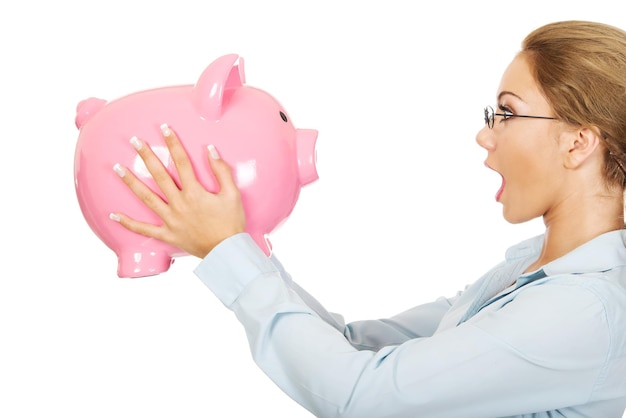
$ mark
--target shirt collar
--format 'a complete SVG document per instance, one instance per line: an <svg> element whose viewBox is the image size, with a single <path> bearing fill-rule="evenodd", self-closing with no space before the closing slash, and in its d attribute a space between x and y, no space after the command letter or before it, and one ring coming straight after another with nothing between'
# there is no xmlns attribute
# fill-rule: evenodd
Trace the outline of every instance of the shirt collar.
<svg viewBox="0 0 626 418"><path fill-rule="evenodd" d="M578 273L601 272L610 270L616 267L626 265L626 230L618 230L605 233L587 242L573 250L567 254L543 266L543 269L548 276L566 273Z"/></svg>
<svg viewBox="0 0 626 418"><path fill-rule="evenodd" d="M506 251L505 256L506 261L509 262L522 258L530 258L539 255L542 247L544 234L527 239L511 247Z"/></svg>
<svg viewBox="0 0 626 418"><path fill-rule="evenodd" d="M576 274L607 271L619 266L626 266L626 230L617 230L602 234L578 247L561 257L545 265L540 269L522 276L532 276L536 274L546 276L562 274ZM506 257L509 261L523 257L531 259L535 258L539 253L543 244L543 234L526 240L507 250Z"/></svg>

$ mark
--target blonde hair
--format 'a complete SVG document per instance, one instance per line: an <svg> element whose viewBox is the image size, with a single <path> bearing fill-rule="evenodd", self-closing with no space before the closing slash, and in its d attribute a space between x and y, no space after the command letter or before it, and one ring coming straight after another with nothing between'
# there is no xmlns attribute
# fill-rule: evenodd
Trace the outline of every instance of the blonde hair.
<svg viewBox="0 0 626 418"><path fill-rule="evenodd" d="M521 53L527 57L537 82L558 118L574 126L581 126L593 128L603 137L606 150L603 175L608 186L626 187L626 31L606 24L584 21L562 21L545 25L531 32L523 41Z"/></svg>

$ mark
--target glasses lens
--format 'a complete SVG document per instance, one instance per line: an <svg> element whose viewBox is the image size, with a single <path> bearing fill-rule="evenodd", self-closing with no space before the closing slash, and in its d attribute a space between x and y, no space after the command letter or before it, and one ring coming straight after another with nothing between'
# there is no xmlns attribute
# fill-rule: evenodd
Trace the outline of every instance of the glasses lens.
<svg viewBox="0 0 626 418"><path fill-rule="evenodd" d="M485 123L490 129L493 127L494 117L494 112L492 107L491 106L487 106L484 110L484 119Z"/></svg>

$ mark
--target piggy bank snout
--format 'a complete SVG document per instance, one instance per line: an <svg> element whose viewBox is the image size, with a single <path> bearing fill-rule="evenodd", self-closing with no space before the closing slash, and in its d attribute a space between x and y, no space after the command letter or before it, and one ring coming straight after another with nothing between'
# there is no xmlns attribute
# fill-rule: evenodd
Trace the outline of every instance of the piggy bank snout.
<svg viewBox="0 0 626 418"><path fill-rule="evenodd" d="M316 167L316 161L317 157L315 148L318 135L318 131L311 129L296 129L296 140L299 178L301 186L303 186L315 181L319 178Z"/></svg>

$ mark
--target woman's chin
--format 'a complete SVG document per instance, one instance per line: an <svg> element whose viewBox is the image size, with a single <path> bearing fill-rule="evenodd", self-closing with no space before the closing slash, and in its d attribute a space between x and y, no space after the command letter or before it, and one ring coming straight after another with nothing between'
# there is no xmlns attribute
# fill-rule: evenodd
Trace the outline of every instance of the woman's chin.
<svg viewBox="0 0 626 418"><path fill-rule="evenodd" d="M513 224L517 224L524 223L534 218L517 210L506 205L503 205L503 209L502 211L503 217L508 223Z"/></svg>

